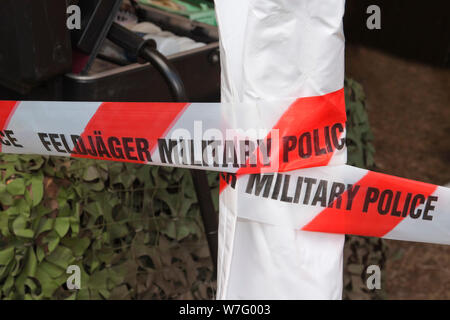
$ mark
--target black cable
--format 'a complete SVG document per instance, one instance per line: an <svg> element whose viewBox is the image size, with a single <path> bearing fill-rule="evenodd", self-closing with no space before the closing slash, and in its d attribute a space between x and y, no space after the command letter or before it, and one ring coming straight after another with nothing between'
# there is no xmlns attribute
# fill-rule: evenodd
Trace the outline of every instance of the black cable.
<svg viewBox="0 0 450 320"><path fill-rule="evenodd" d="M164 78L169 88L172 95L177 102L186 102L188 101L184 85L182 81L175 68L171 64L168 59L155 49L149 46L145 46L140 49L139 55L141 58L151 63Z"/></svg>
<svg viewBox="0 0 450 320"><path fill-rule="evenodd" d="M161 74L166 82L175 101L180 102L186 102L188 101L184 85L177 71L167 58L157 51L156 47L156 43L153 39L146 40L117 23L113 23L108 35L109 40L131 53L151 63L156 70ZM212 199L207 176L205 171L190 169L194 184L207 239L213 263L215 269L217 262L218 234L217 235L218 225L218 219Z"/></svg>
<svg viewBox="0 0 450 320"><path fill-rule="evenodd" d="M192 169L190 170L194 185L201 215L210 253L212 259L215 277L216 273L218 246L218 218L213 203L206 173L204 170L196 170ZM150 62L164 78L169 87L171 93L177 102L186 102L187 98L183 83L175 69L165 56L164 56L153 47L145 44L139 51L139 56L145 60Z"/></svg>
<svg viewBox="0 0 450 320"><path fill-rule="evenodd" d="M190 170L196 193L200 211L211 256L215 275L216 277L216 273L218 246L218 218L213 203L206 173L204 170L196 170L192 169ZM150 62L163 76L170 89L172 96L175 97L175 101L182 102L186 102L187 98L183 83L175 69L165 57L154 48L150 46L143 46L138 55L145 60Z"/></svg>
<svg viewBox="0 0 450 320"><path fill-rule="evenodd" d="M155 41L151 39L146 40L133 32L117 23L113 23L108 34L108 39L120 47L133 54L151 63L152 66L162 75L170 90L172 97L178 102L186 102L188 101L184 85L177 71L167 58L157 51Z"/></svg>

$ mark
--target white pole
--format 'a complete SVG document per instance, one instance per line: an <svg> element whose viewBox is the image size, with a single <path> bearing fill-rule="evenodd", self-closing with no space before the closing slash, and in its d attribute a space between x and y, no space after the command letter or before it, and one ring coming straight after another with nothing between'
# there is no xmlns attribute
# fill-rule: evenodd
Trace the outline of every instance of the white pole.
<svg viewBox="0 0 450 320"><path fill-rule="evenodd" d="M215 0L220 34L222 73L222 102L256 102L262 100L277 100L322 95L342 89L344 78L344 39L342 25L342 18L344 11L344 0ZM287 227L275 226L239 218L239 191L228 187L220 195L220 208L217 299L342 299L342 271L344 235L302 232Z"/></svg>

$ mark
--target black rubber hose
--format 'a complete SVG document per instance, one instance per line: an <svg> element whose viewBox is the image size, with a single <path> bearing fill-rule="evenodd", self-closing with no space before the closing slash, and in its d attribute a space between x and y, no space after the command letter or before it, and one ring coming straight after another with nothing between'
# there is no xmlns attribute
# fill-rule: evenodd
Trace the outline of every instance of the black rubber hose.
<svg viewBox="0 0 450 320"><path fill-rule="evenodd" d="M117 23L113 23L108 34L108 39L128 52L134 54L151 63L154 68L162 75L170 90L170 92L175 101L180 102L186 102L188 101L184 85L180 77L175 68L166 57L156 50L156 41L150 39L146 40L130 30Z"/></svg>
<svg viewBox="0 0 450 320"><path fill-rule="evenodd" d="M177 102L187 102L187 97L183 82L175 69L167 58L155 49L149 46L144 46L140 49L139 56L143 59L151 63L163 77L169 87L171 94Z"/></svg>
<svg viewBox="0 0 450 320"><path fill-rule="evenodd" d="M216 273L218 245L218 219L211 196L211 192L208 183L208 179L205 171L201 170L196 170L190 169L203 222L204 227L210 252L213 263L214 271L216 278ZM155 49L149 46L143 46L139 53L139 56L152 64L163 76L167 84L168 84L173 97L179 102L186 102L187 99L183 83L175 70L164 56Z"/></svg>
<svg viewBox="0 0 450 320"><path fill-rule="evenodd" d="M155 40L145 40L141 37L117 23L113 23L108 35L110 40L127 51L135 54L146 61L150 62L153 67L162 75L170 90L172 96L176 102L186 102L188 101L184 85L178 73L167 58L157 51ZM217 232L218 228L218 219L211 196L211 192L208 183L208 179L205 171L190 169L193 180L202 218L215 272L217 263L218 236Z"/></svg>
<svg viewBox="0 0 450 320"><path fill-rule="evenodd" d="M208 178L205 170L190 169L201 215L209 249L214 269L214 273L216 273L216 269L218 256L218 216L213 204L211 192L208 181Z"/></svg>

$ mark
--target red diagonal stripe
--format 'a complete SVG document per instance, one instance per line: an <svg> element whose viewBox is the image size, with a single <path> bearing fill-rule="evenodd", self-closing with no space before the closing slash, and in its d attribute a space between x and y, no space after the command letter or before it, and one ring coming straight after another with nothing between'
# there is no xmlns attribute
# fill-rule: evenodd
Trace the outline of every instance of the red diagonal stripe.
<svg viewBox="0 0 450 320"><path fill-rule="evenodd" d="M310 158L302 158L295 150L289 153L288 162L283 162L283 155L284 153L282 137L293 136L297 137L306 132L311 132L315 129L321 129L339 122L345 127L346 117L344 88L339 90L322 96L306 97L297 99L280 118L273 128L279 130L279 165L278 172L282 172L296 170L304 168L328 165L333 155L333 151L318 155L313 154ZM260 170L263 166L261 162L257 162L257 167L250 167L247 160L247 167L240 168L237 172L237 176L256 172ZM319 148L325 148L325 139L323 134L323 130L319 130ZM221 178L220 189L221 193L227 185ZM266 137L266 141L271 138L270 134Z"/></svg>
<svg viewBox="0 0 450 320"><path fill-rule="evenodd" d="M10 120L20 102L16 101L0 101L0 131L1 131L5 130L8 126ZM2 145L0 142L0 153L2 150Z"/></svg>
<svg viewBox="0 0 450 320"><path fill-rule="evenodd" d="M367 236L382 237L396 227L405 217L392 216L390 212L384 215L378 213L376 203L372 204L367 212L363 212L362 210L366 193L368 187L374 187L381 191L387 189L392 190L395 196L397 191L401 191L401 196L397 208L403 209L408 192L414 195L420 193L427 197L435 191L438 186L425 183L369 171L360 181L354 185L359 185L360 189L354 198L351 211L346 211L344 207L340 209L336 209L336 201L333 202L332 208L326 208L320 213L301 230L331 233L350 234ZM346 191L342 196L342 203L347 204L348 194Z"/></svg>
<svg viewBox="0 0 450 320"><path fill-rule="evenodd" d="M101 131L101 135L104 141L110 137L117 137L120 139L123 137L130 137L147 139L152 154L157 144L157 139L162 138L179 118L189 104L185 103L152 103L104 102L99 108L89 122L81 136L85 144L88 140L88 136L94 137L97 130ZM112 159L107 157L97 157L89 155L79 155L73 154L74 158L75 157L108 160ZM128 162L145 163L145 161L124 160Z"/></svg>

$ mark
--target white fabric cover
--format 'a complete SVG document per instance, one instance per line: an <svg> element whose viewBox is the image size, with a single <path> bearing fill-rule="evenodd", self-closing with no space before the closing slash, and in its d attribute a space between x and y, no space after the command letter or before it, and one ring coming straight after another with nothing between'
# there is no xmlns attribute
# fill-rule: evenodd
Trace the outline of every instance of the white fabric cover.
<svg viewBox="0 0 450 320"><path fill-rule="evenodd" d="M252 102L321 95L336 91L343 87L344 73L344 38L342 24L345 0L215 0L220 34L222 72L222 102ZM342 270L344 235L303 232L287 227L266 224L239 218L238 191L228 187L220 195L219 251L217 299L342 299Z"/></svg>

